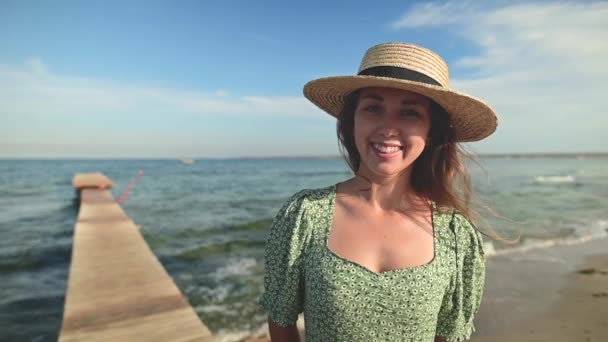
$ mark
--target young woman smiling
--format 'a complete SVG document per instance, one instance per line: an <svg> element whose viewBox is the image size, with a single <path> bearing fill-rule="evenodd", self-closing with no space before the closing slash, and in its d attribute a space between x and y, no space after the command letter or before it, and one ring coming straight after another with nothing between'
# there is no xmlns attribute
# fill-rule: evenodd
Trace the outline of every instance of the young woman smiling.
<svg viewBox="0 0 608 342"><path fill-rule="evenodd" d="M280 210L272 225L266 248L265 291L259 301L268 314L272 341L300 341L295 324L299 313L304 312L306 341L464 341L474 332L473 320L482 298L485 270L485 257L481 235L473 224L469 200L471 189L459 146L459 142L480 140L493 133L498 123L495 112L484 102L449 89L447 65L435 52L410 44L388 43L372 47L365 54L358 75L323 78L309 82L304 89L305 97L336 118L339 143L355 177L325 188L303 190L293 195Z"/></svg>

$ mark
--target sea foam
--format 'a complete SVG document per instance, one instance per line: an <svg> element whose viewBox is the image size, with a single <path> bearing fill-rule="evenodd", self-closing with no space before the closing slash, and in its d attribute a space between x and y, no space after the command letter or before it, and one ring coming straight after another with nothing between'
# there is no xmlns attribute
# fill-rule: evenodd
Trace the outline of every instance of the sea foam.
<svg viewBox="0 0 608 342"><path fill-rule="evenodd" d="M576 179L571 175L568 175L564 176L539 176L535 177L535 182L539 183L554 184L564 184L575 183Z"/></svg>

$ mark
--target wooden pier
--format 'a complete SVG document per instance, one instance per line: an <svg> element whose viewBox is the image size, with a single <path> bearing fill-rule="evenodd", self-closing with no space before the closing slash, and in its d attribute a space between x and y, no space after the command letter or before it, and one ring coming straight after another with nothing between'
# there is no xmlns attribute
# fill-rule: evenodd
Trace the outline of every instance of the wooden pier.
<svg viewBox="0 0 608 342"><path fill-rule="evenodd" d="M72 182L80 195L80 207L74 234L72 256L62 324L59 342L85 341L213 341L213 337L152 252L137 227L113 198L109 188L114 184L102 174L77 174Z"/></svg>

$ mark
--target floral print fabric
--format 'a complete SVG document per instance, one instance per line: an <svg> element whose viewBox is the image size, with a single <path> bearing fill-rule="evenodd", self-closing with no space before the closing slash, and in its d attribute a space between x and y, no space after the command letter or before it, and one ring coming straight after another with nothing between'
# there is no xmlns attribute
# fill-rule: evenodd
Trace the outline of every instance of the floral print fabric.
<svg viewBox="0 0 608 342"><path fill-rule="evenodd" d="M272 225L266 245L265 276L264 281L265 291L258 301L273 321L282 326L293 325L296 321L299 313L304 312L306 341L433 341L436 334L450 341L462 341L469 338L474 330L473 319L479 307L483 290L485 270L485 257L481 235L463 216L452 211L440 211L433 206L433 220L435 256L429 264L377 273L337 255L327 248L327 238L331 227L336 194L336 185L326 188L300 191L291 197L279 211Z"/></svg>

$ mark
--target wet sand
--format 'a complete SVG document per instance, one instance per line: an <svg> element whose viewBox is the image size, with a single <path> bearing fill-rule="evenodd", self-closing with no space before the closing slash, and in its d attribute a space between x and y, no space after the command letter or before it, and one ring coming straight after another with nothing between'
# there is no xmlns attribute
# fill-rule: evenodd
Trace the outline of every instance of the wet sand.
<svg viewBox="0 0 608 342"><path fill-rule="evenodd" d="M540 341L569 342L580 341L591 342L608 341L608 237L580 244L559 246L505 255L491 256L487 261L486 283L483 301L475 322L476 331L470 341L475 342ZM269 342L267 335L244 340L250 342Z"/></svg>
<svg viewBox="0 0 608 342"><path fill-rule="evenodd" d="M576 245L555 247L507 256L497 256L488 260L488 271L484 299L476 320L477 330L471 341L476 342L531 341L608 341L608 238Z"/></svg>

